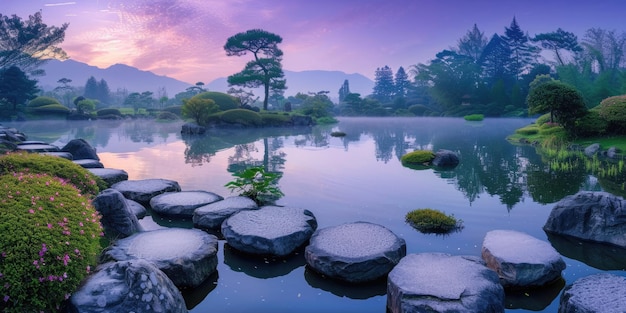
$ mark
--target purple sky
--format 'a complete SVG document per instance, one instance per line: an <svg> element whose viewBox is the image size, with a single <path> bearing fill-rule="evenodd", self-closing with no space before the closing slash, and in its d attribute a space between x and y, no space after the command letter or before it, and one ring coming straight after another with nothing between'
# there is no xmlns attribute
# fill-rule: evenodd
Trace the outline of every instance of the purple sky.
<svg viewBox="0 0 626 313"><path fill-rule="evenodd" d="M555 31L559 27L576 34L581 39L587 29L594 27L625 32L626 1L617 0L576 1L572 0L502 0L496 1L476 0L218 0L2 0L2 15L16 14L22 18L41 10L45 24L58 26L66 22L70 24L62 47L72 59L105 68L118 62L192 83L200 81L207 83L216 78L230 75L241 70L250 57L226 57L223 47L228 37L248 29L259 28L278 34L284 39L279 47L284 51L283 68L294 71L311 70L337 70L349 73L360 73L372 78L377 67L390 66L394 72L402 65L407 71L413 64L429 62L439 51L453 46L476 23L488 38L495 33L502 34L515 15L521 28L532 36L538 33Z"/></svg>

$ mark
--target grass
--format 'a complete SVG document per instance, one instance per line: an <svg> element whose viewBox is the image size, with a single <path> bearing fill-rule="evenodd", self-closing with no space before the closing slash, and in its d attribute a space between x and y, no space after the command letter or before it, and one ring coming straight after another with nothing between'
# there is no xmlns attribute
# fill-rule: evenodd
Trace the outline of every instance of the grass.
<svg viewBox="0 0 626 313"><path fill-rule="evenodd" d="M482 121L484 119L484 115L482 114L472 114L464 116L464 119L467 121Z"/></svg>
<svg viewBox="0 0 626 313"><path fill-rule="evenodd" d="M453 215L449 215L437 210L426 208L424 209L419 209L411 211L406 214L406 221L414 228L423 233L436 233L445 234L462 228L462 221L456 219Z"/></svg>
<svg viewBox="0 0 626 313"><path fill-rule="evenodd" d="M626 151L626 136L612 136L610 137L596 137L586 138L578 140L573 141L573 142L582 146L586 146L590 145L594 143L600 143L601 149L605 150L611 147L616 147L622 152Z"/></svg>

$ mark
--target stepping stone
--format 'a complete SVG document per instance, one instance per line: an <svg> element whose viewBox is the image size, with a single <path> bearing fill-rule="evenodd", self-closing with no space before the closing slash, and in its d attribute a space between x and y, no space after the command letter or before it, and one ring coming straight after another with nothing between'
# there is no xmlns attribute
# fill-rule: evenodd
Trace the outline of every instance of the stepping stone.
<svg viewBox="0 0 626 313"><path fill-rule="evenodd" d="M74 159L93 159L100 160L96 152L96 149L91 146L88 142L83 139L73 139L64 146L61 150L63 151L70 152L74 157Z"/></svg>
<svg viewBox="0 0 626 313"><path fill-rule="evenodd" d="M80 159L76 160L73 160L74 163L79 165L83 167L84 168L104 168L104 166L99 160L93 159Z"/></svg>
<svg viewBox="0 0 626 313"><path fill-rule="evenodd" d="M487 233L484 239L482 247L482 257L488 267L495 271L500 278L501 284L505 287L535 287L544 285L554 281L561 277L561 272L567 267L561 256L549 243L542 241L524 233L510 230L495 230Z"/></svg>
<svg viewBox="0 0 626 313"><path fill-rule="evenodd" d="M42 152L39 154L46 155L60 157L69 160L73 160L73 155L67 152Z"/></svg>
<svg viewBox="0 0 626 313"><path fill-rule="evenodd" d="M18 144L17 147L18 150L37 153L48 152L60 152L61 150L56 146L48 144L39 143L35 143L33 144Z"/></svg>
<svg viewBox="0 0 626 313"><path fill-rule="evenodd" d="M128 180L128 173L125 171L120 169L104 168L87 168L88 171L104 180L108 187L112 187L115 184L124 181Z"/></svg>
<svg viewBox="0 0 626 313"><path fill-rule="evenodd" d="M485 266L478 257L468 256L456 256L440 253L424 253L420 254L411 254L404 257L388 275L387 294L387 307L389 313L414 312L504 312L504 290L496 273Z"/></svg>
<svg viewBox="0 0 626 313"><path fill-rule="evenodd" d="M406 255L406 244L404 239L400 238L383 226L365 222L357 222L321 229L313 234L308 245L305 250L305 258L309 266L316 271L330 277L349 282L362 282L375 280L384 276Z"/></svg>
<svg viewBox="0 0 626 313"><path fill-rule="evenodd" d="M135 214L131 209L127 199L118 191L114 189L107 189L100 192L92 201L95 208L102 216L101 222L104 229L104 232L107 237L115 240L121 238L125 238L143 230Z"/></svg>
<svg viewBox="0 0 626 313"><path fill-rule="evenodd" d="M223 222L221 228L222 234L230 246L237 250L252 254L265 255L287 256L308 241L317 227L317 222L313 214L307 210L294 208L273 206L264 206L257 210L244 210L234 214Z"/></svg>
<svg viewBox="0 0 626 313"><path fill-rule="evenodd" d="M125 261L139 259L144 259L154 264L168 276L178 288L187 287L192 288L198 286L216 271L217 263L218 239L214 236L197 229L167 228L151 231L141 232L117 241L103 252L102 261Z"/></svg>
<svg viewBox="0 0 626 313"><path fill-rule="evenodd" d="M175 181L163 179L145 179L143 180L127 180L116 183L110 187L120 191L127 198L135 201L143 205L149 205L150 199L160 194L167 192L176 192L181 191L180 185Z"/></svg>
<svg viewBox="0 0 626 313"><path fill-rule="evenodd" d="M87 278L77 291L72 293L69 305L71 312L130 312L141 313L164 312L187 312L186 304L179 290L166 275L153 264L143 259L107 263L99 267L97 272Z"/></svg>
<svg viewBox="0 0 626 313"><path fill-rule="evenodd" d="M605 273L601 273L582 278L577 280L571 285L566 287L561 295L559 309L559 313L574 312L626 312L626 278L621 276Z"/></svg>
<svg viewBox="0 0 626 313"><path fill-rule="evenodd" d="M179 192L169 192L158 195L154 197L150 200L150 206L154 212L166 216L174 217L191 218L193 215L196 208L222 200L224 198L212 192L202 191L181 191Z"/></svg>
<svg viewBox="0 0 626 313"><path fill-rule="evenodd" d="M223 200L199 207L194 211L192 219L194 227L206 230L219 230L224 220L236 213L243 210L247 210L258 209L258 205L250 198L241 196L227 197Z"/></svg>
<svg viewBox="0 0 626 313"><path fill-rule="evenodd" d="M142 205L134 200L126 199L126 201L131 211L138 219L141 219L147 216L147 209Z"/></svg>

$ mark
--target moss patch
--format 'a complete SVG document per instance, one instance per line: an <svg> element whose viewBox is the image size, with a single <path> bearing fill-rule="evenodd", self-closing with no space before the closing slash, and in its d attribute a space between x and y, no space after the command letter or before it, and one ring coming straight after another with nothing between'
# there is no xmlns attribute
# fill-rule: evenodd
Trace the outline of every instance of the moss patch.
<svg viewBox="0 0 626 313"><path fill-rule="evenodd" d="M431 151L427 150L416 150L406 154L401 157L401 161L403 165L428 165L435 158L435 154Z"/></svg>
<svg viewBox="0 0 626 313"><path fill-rule="evenodd" d="M426 208L424 209L417 209L406 214L406 221L413 227L423 233L448 233L462 228L462 222L451 215L447 215L440 211L432 209Z"/></svg>

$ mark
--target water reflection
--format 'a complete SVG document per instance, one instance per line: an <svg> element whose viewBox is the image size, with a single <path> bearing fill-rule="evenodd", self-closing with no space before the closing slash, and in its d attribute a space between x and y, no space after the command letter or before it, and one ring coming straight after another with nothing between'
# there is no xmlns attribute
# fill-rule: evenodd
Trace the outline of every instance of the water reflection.
<svg viewBox="0 0 626 313"><path fill-rule="evenodd" d="M287 275L295 269L304 266L306 262L303 254L304 248L299 249L288 256L283 258L266 256L255 256L239 252L228 245L224 243L224 263L229 266L231 270L238 272L242 272L252 277L260 278L264 279L283 276Z"/></svg>
<svg viewBox="0 0 626 313"><path fill-rule="evenodd" d="M575 259L595 268L603 270L626 270L626 249L612 245L594 242L586 241L576 238L547 233L548 238L553 247L562 255L570 258Z"/></svg>
<svg viewBox="0 0 626 313"><path fill-rule="evenodd" d="M536 288L517 290L505 290L505 307L508 309L523 309L533 311L541 311L547 308L559 295L566 283L563 278L559 278L558 280L547 285Z"/></svg>
<svg viewBox="0 0 626 313"><path fill-rule="evenodd" d="M304 273L304 278L310 286L329 292L340 297L346 297L352 299L366 299L378 296L386 295L387 283L385 278L380 279L370 282L366 282L357 284L344 282L337 280L331 279L312 270L307 266Z"/></svg>

